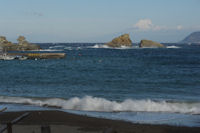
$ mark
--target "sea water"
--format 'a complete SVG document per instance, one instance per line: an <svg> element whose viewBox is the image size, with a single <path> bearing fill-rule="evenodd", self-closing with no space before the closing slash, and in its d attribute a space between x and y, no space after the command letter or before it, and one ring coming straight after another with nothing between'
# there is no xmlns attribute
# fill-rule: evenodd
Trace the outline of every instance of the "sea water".
<svg viewBox="0 0 200 133"><path fill-rule="evenodd" d="M46 60L22 60L0 61L0 107L8 107L8 111L32 110L51 109L60 109L64 111L98 117L102 117L112 119L119 119L139 123L162 124L190 126L200 126L200 49L200 45L167 44L167 48L138 48L136 44L131 48L124 47L120 48L110 48L101 44L71 43L54 44L50 43L47 44L40 44L44 50L38 52L63 52L67 54L66 58L57 60L52 59Z"/></svg>

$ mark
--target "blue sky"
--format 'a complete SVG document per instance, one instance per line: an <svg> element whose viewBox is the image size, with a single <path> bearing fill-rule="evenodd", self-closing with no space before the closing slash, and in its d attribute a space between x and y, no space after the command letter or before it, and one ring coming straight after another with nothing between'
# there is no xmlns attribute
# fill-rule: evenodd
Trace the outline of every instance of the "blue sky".
<svg viewBox="0 0 200 133"><path fill-rule="evenodd" d="M29 41L34 42L105 42L110 41L114 37L124 33L130 33L133 42L138 42L142 39L149 39L160 42L177 42L181 40L186 36L192 32L200 30L200 0L0 0L0 35L6 36L8 40L13 41L20 35L26 36Z"/></svg>

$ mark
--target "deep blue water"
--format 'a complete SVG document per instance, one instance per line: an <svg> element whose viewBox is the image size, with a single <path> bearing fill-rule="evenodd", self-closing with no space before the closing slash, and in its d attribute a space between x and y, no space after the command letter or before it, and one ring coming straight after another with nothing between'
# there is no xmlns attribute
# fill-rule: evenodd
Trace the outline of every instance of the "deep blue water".
<svg viewBox="0 0 200 133"><path fill-rule="evenodd" d="M81 97L88 95L98 97L103 97L112 100L117 100L121 101L128 98L137 99L142 99L146 98L153 99L167 99L190 100L195 100L200 101L200 46L193 46L174 49L102 49L86 48L82 46L82 49L76 50L63 50L67 55L66 59L56 60L31 60L21 61L17 60L9 61L0 61L0 94L7 96L43 97L49 97L70 98L76 96ZM47 48L50 46L42 46Z"/></svg>
<svg viewBox="0 0 200 133"><path fill-rule="evenodd" d="M66 109L101 111L129 111L166 112L190 113L200 114L200 46L196 45L179 45L178 48L150 49L149 48L143 49L138 48L124 49L119 49L101 48L100 45L90 44L71 44L40 44L44 49L57 50L52 52L64 52L68 55L65 59L51 60L26 60L22 61L18 60L6 61L0 61L0 102L5 103L15 103L41 105L57 106ZM136 108L142 105L146 107L137 110ZM90 104L100 104L97 107ZM167 105L167 109L161 105ZM126 106L133 106L133 108L125 107ZM116 106L115 103L121 104ZM155 108L163 108L161 109L152 109ZM124 110L120 108L128 108Z"/></svg>

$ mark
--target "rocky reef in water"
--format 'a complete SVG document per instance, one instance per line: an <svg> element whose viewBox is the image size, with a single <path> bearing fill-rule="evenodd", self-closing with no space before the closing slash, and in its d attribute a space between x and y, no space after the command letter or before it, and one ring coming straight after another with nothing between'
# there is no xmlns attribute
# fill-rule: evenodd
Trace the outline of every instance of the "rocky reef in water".
<svg viewBox="0 0 200 133"><path fill-rule="evenodd" d="M141 40L140 44L139 45L140 48L165 48L165 45L159 43L149 40Z"/></svg>
<svg viewBox="0 0 200 133"><path fill-rule="evenodd" d="M29 43L24 36L19 36L17 40L18 42L18 44L14 44L6 39L6 37L2 36L0 36L0 46L3 50L10 51L24 51L33 50L37 50L41 49L39 45Z"/></svg>
<svg viewBox="0 0 200 133"><path fill-rule="evenodd" d="M122 47L123 46L128 47L132 47L132 42L129 36L129 34L125 34L123 35L122 35L118 37L113 39L112 41L105 44L106 45L110 47Z"/></svg>

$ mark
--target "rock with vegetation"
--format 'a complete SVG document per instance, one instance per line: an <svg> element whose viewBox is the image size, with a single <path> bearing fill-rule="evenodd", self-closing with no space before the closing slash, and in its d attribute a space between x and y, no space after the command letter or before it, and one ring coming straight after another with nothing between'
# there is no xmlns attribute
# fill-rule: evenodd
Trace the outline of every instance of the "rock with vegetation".
<svg viewBox="0 0 200 133"><path fill-rule="evenodd" d="M17 40L19 45L22 46L26 46L31 45L25 40L27 39L23 36L19 36Z"/></svg>
<svg viewBox="0 0 200 133"><path fill-rule="evenodd" d="M140 48L165 48L165 45L159 43L149 40L141 40L140 44L139 45Z"/></svg>
<svg viewBox="0 0 200 133"><path fill-rule="evenodd" d="M183 40L179 43L195 43L200 44L200 31L198 32L194 32L192 33Z"/></svg>
<svg viewBox="0 0 200 133"><path fill-rule="evenodd" d="M6 37L2 36L0 36L0 46L3 47L9 47L13 45L11 42L7 41Z"/></svg>
<svg viewBox="0 0 200 133"><path fill-rule="evenodd" d="M24 36L19 36L17 40L18 42L18 49L23 50L37 50L41 49L39 45L31 44L28 42Z"/></svg>
<svg viewBox="0 0 200 133"><path fill-rule="evenodd" d="M132 47L132 42L129 36L129 34L125 34L123 35L122 35L118 37L113 39L112 41L105 44L106 45L110 47L120 47L124 46L128 47Z"/></svg>
<svg viewBox="0 0 200 133"><path fill-rule="evenodd" d="M3 50L8 51L20 51L33 50L37 50L41 49L40 46L33 44L31 44L27 41L26 41L25 37L21 36L18 36L20 37L16 40L18 40L18 44L14 44L11 42L7 41L6 37L2 36L0 36L0 46Z"/></svg>

